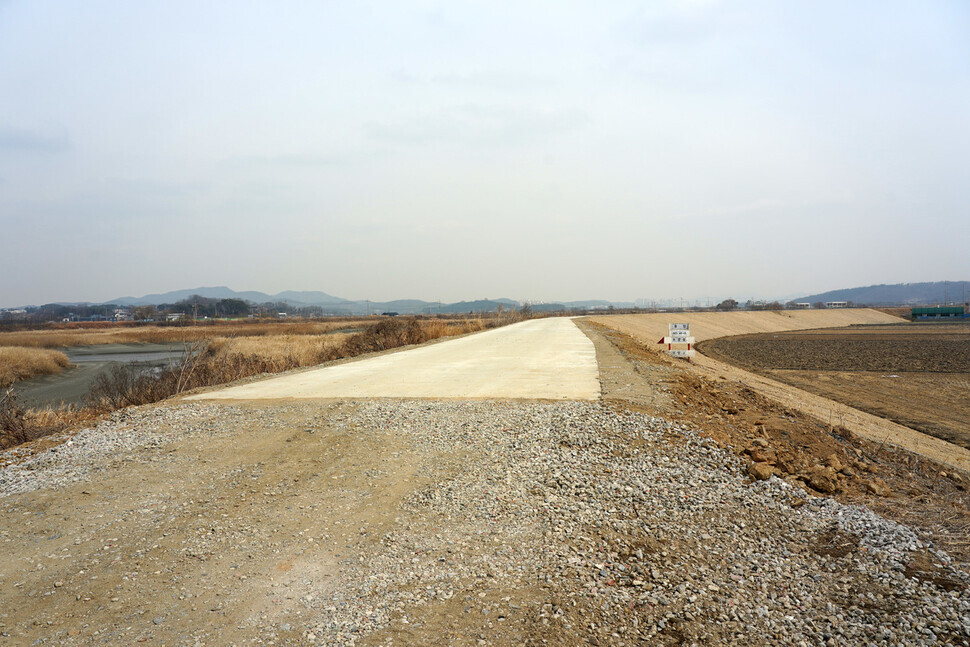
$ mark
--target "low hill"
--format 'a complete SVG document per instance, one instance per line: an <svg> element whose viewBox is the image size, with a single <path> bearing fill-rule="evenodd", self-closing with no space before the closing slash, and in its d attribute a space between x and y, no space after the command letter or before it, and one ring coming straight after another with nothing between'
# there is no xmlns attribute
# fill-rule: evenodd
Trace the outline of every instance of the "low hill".
<svg viewBox="0 0 970 647"><path fill-rule="evenodd" d="M484 299L472 301L464 301L448 304L430 304L421 311L425 314L453 314L470 313L493 312L497 310L501 307L506 309L515 308L518 304L505 299L497 300Z"/></svg>
<svg viewBox="0 0 970 647"><path fill-rule="evenodd" d="M847 301L860 305L890 306L897 305L911 306L950 303L965 303L970 296L970 281L938 281L934 282L892 284L883 284L830 291L793 299L796 301L812 303L834 301Z"/></svg>
<svg viewBox="0 0 970 647"><path fill-rule="evenodd" d="M239 299L254 303L285 302L297 305L327 305L352 303L350 301L318 291L308 292L287 291L272 295L257 291L236 291L224 286L177 290L165 293L146 295L142 297L122 297L105 302L120 305L158 305L166 303L176 303L197 295L207 298L222 299Z"/></svg>
<svg viewBox="0 0 970 647"><path fill-rule="evenodd" d="M111 304L121 306L159 305L177 303L196 296L212 299L238 299L254 304L272 304L285 303L296 307L319 306L328 314L342 314L353 315L392 312L404 314L491 312L499 308L514 309L520 307L517 301L503 298L451 303L441 303L412 299L404 299L384 302L361 300L349 300L318 291L288 291L272 294L255 291L237 291L224 286L178 290L159 294L151 294L140 297L121 297L99 305Z"/></svg>

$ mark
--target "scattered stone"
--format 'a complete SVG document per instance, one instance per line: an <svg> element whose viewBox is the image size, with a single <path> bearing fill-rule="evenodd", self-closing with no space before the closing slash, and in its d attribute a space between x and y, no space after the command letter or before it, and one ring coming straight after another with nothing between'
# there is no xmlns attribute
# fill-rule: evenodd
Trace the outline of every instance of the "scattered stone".
<svg viewBox="0 0 970 647"><path fill-rule="evenodd" d="M777 470L772 465L767 462L758 462L750 465L748 471L751 476L758 480L766 480L776 474Z"/></svg>
<svg viewBox="0 0 970 647"><path fill-rule="evenodd" d="M746 451L753 462L758 463L762 462L766 463L775 464L776 460L776 457L773 451L760 448L750 448Z"/></svg>
<svg viewBox="0 0 970 647"><path fill-rule="evenodd" d="M834 494L841 490L841 485L839 484L836 471L829 467L815 467L805 477L805 482L811 487L817 491L826 494Z"/></svg>
<svg viewBox="0 0 970 647"><path fill-rule="evenodd" d="M865 482L866 489L871 493L883 497L891 496L891 490L884 480L879 478L875 478Z"/></svg>

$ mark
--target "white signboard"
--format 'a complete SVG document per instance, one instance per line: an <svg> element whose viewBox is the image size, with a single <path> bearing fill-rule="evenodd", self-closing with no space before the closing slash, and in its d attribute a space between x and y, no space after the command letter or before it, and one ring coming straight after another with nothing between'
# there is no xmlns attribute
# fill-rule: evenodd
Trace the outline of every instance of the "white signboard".
<svg viewBox="0 0 970 647"><path fill-rule="evenodd" d="M682 344L696 344L696 339L692 336L687 336L683 337L665 337L658 343L663 344L671 344L675 343Z"/></svg>
<svg viewBox="0 0 970 647"><path fill-rule="evenodd" d="M668 326L668 336L661 339L659 343L668 345L666 351L670 356L689 359L694 356L696 352L690 347L695 343L695 339L690 333L690 323L670 323ZM686 348L674 348L673 345L686 346Z"/></svg>

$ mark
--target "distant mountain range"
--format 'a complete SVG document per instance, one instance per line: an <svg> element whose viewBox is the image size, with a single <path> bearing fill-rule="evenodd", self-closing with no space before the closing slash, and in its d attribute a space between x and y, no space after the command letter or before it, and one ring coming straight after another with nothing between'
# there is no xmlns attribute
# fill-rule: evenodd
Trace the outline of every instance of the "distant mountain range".
<svg viewBox="0 0 970 647"><path fill-rule="evenodd" d="M239 299L254 303L285 302L296 306L315 305L350 304L354 302L327 294L319 291L287 291L272 295L256 291L248 291L238 292L224 286L218 287L201 287L193 289L178 290L160 294L151 294L140 297L122 297L105 302L111 304L131 306L140 305L159 305L165 303L175 303L189 298L195 295L207 298L222 299Z"/></svg>
<svg viewBox="0 0 970 647"><path fill-rule="evenodd" d="M272 294L255 291L237 291L224 286L178 290L159 294L151 294L140 297L128 296L110 300L104 303L126 306L173 304L196 295L212 299L240 299L254 304L275 303L285 303L294 307L320 306L326 313L343 314L365 314L387 312L395 312L401 314L449 314L475 312L491 312L500 308L520 308L522 303L508 298L486 299L448 303L409 299L386 301L349 300L318 291L288 291ZM605 308L611 305L618 308L633 307L633 303L621 302L613 303L601 300L588 300L559 303L531 304L531 308L538 311L553 311L573 309Z"/></svg>
<svg viewBox="0 0 970 647"><path fill-rule="evenodd" d="M500 308L517 309L525 304L506 298L473 300L450 303L408 299L387 301L351 300L338 297L319 291L288 291L272 294L256 291L237 291L224 286L178 290L139 297L125 296L103 302L58 302L46 305L69 307L77 307L173 305L196 296L208 299L238 299L253 305L272 305L284 303L293 308L321 308L324 314L345 315L376 314L387 312L402 314L448 314L486 312L494 312ZM633 302L613 302L601 300L582 300L557 303L529 303L529 307L535 311L555 311L618 308L634 308ZM21 308L38 308L32 304ZM1 312L13 308L0 308Z"/></svg>
<svg viewBox="0 0 970 647"><path fill-rule="evenodd" d="M888 285L884 284L836 290L797 298L795 301L812 303L834 301L849 301L858 305L888 306L893 305L913 306L918 305L932 305L948 303L958 304L965 303L970 297L970 281L938 281L936 282L908 283Z"/></svg>
<svg viewBox="0 0 970 647"><path fill-rule="evenodd" d="M284 303L296 308L319 307L327 314L341 314L352 315L391 312L402 314L449 314L475 312L492 312L500 308L522 308L521 302L506 298L473 300L448 303L409 299L386 301L350 300L319 291L287 291L271 294L255 291L236 291L224 286L178 290L139 297L125 296L98 304L87 302L60 303L56 305L75 306L108 305L129 306L174 304L196 295L211 299L239 299L255 305ZM799 302L849 301L859 305L924 305L948 303L965 303L970 296L970 281L940 281L932 282L879 285L836 290L789 299ZM582 300L557 303L532 303L528 306L535 311L548 311L605 309L612 307L619 309L635 307L633 302L612 302L604 300Z"/></svg>
<svg viewBox="0 0 970 647"><path fill-rule="evenodd" d="M121 297L105 303L128 306L173 304L196 295L212 299L240 299L254 304L275 303L285 303L294 307L321 307L325 312L337 314L365 314L385 312L396 312L402 314L415 314L495 311L500 306L511 308L519 307L519 302L509 299L466 301L448 304L412 299L396 300L384 302L361 300L357 301L341 298L319 291L288 291L272 294L255 291L236 291L224 286L178 290L160 294L151 294L140 297Z"/></svg>

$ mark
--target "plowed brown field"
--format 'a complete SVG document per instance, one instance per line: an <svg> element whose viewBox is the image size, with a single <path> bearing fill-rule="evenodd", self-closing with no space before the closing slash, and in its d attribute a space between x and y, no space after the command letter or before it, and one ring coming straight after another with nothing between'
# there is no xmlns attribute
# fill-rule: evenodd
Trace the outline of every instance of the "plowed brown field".
<svg viewBox="0 0 970 647"><path fill-rule="evenodd" d="M903 324L892 326L877 326L752 335L711 340L701 344L700 350L707 355L887 419L970 449L970 326L963 324Z"/></svg>

